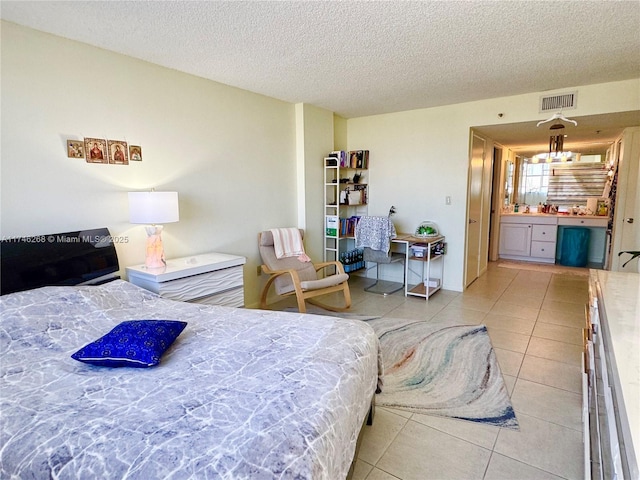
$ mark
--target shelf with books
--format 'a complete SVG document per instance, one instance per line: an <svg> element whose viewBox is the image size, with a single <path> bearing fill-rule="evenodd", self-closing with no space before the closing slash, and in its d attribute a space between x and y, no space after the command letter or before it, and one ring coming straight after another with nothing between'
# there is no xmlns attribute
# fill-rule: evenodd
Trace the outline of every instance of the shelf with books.
<svg viewBox="0 0 640 480"><path fill-rule="evenodd" d="M346 258L353 259L353 255L347 253L355 251L355 227L360 216L368 214L368 178L369 152L365 150L331 152L324 160L324 204L325 214L324 261L342 260ZM350 272L360 268L360 262L349 262Z"/></svg>
<svg viewBox="0 0 640 480"><path fill-rule="evenodd" d="M368 169L369 161L369 150L352 150L348 152L344 151L332 151L325 159L325 166L332 166L344 169Z"/></svg>

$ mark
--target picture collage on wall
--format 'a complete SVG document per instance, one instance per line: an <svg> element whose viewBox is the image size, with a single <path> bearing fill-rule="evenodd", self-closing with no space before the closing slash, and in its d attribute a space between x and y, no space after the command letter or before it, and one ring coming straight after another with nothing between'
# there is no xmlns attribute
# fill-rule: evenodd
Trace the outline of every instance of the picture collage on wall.
<svg viewBox="0 0 640 480"><path fill-rule="evenodd" d="M142 146L130 145L125 141L117 140L110 140L85 137L84 140L67 140L67 156L70 158L85 158L87 163L92 163L122 165L128 165L130 161L142 161Z"/></svg>

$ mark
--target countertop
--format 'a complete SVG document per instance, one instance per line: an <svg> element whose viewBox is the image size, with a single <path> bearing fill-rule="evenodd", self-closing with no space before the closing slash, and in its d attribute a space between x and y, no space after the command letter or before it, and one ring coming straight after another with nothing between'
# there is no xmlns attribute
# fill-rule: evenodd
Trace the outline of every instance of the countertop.
<svg viewBox="0 0 640 480"><path fill-rule="evenodd" d="M634 273L613 272L602 270L591 270L591 277L597 279L600 286L606 317L607 328L610 339L610 357L615 366L613 373L614 387L622 403L619 408L626 416L628 422L623 422L623 434L627 448L627 457L635 456L635 465L629 467L637 475L640 456L640 350L639 346L640 336L640 274Z"/></svg>
<svg viewBox="0 0 640 480"><path fill-rule="evenodd" d="M540 217L551 218L555 217L560 218L585 219L608 219L608 216L588 215L579 215L561 214L529 213L501 213L501 216L514 217L514 216L527 217Z"/></svg>
<svg viewBox="0 0 640 480"><path fill-rule="evenodd" d="M438 242L444 239L444 236L440 235L430 236L417 236L413 234L407 233L397 233L396 237L391 240L396 242L419 243L425 243L425 244Z"/></svg>

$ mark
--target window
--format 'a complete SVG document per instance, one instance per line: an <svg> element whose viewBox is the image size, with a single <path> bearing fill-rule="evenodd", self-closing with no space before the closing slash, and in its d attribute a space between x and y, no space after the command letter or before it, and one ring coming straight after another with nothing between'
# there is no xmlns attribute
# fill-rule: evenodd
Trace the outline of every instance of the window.
<svg viewBox="0 0 640 480"><path fill-rule="evenodd" d="M565 207L586 204L587 197L602 197L607 176L606 166L602 161L602 155L581 156L580 160L571 162L533 163L529 160L525 160L522 167L522 178L519 198L523 200L522 204L535 205L541 203L547 203Z"/></svg>
<svg viewBox="0 0 640 480"><path fill-rule="evenodd" d="M523 166L523 171L521 187L524 191L520 198L524 198L524 203L528 205L537 205L540 203L547 203L549 183L549 172L551 164L545 163L525 163Z"/></svg>

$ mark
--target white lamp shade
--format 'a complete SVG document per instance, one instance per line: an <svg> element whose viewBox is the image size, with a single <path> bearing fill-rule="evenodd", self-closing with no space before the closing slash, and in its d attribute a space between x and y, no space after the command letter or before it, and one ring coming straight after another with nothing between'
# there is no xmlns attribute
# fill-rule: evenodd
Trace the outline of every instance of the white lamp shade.
<svg viewBox="0 0 640 480"><path fill-rule="evenodd" d="M137 224L145 224L150 225L171 223L179 221L179 213L178 192L160 192L152 191L150 192L128 192L129 206L129 213L130 223Z"/></svg>

